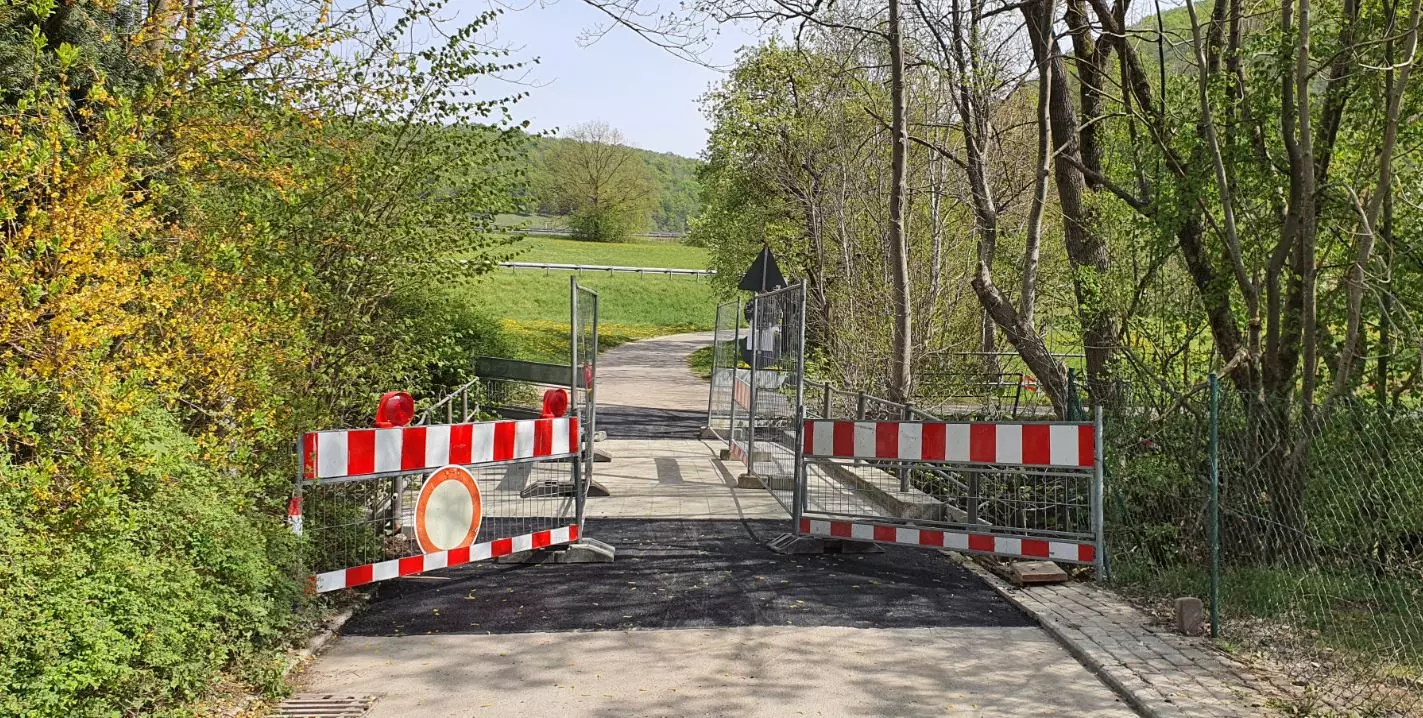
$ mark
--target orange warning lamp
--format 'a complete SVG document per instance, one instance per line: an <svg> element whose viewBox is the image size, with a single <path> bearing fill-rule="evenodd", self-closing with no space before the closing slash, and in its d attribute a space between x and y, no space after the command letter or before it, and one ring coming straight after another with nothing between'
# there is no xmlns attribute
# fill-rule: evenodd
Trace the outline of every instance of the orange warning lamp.
<svg viewBox="0 0 1423 718"><path fill-rule="evenodd" d="M374 424L378 428L390 428L408 426L414 417L414 404L412 396L406 392L400 391L386 392L381 398L378 407Z"/></svg>
<svg viewBox="0 0 1423 718"><path fill-rule="evenodd" d="M541 418L556 418L566 416L568 409L569 401L567 392L562 389L548 389L543 396Z"/></svg>

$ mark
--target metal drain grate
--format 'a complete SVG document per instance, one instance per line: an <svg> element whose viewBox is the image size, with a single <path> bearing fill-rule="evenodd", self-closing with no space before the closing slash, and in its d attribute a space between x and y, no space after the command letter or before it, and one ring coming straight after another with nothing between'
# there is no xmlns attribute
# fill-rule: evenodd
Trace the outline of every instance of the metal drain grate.
<svg viewBox="0 0 1423 718"><path fill-rule="evenodd" d="M375 700L375 696L354 696L331 694L298 694L287 699L278 706L274 715L283 718L359 718L367 713Z"/></svg>

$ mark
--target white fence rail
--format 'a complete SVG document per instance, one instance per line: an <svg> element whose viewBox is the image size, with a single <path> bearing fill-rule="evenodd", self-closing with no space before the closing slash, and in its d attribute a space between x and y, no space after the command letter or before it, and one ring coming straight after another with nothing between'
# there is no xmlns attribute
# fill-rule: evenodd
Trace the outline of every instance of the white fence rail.
<svg viewBox="0 0 1423 718"><path fill-rule="evenodd" d="M501 262L499 266L512 269L538 269L548 271L554 270L563 271L621 273L652 274L660 274L670 276L715 276L715 270L674 268L638 267L625 266L527 262Z"/></svg>

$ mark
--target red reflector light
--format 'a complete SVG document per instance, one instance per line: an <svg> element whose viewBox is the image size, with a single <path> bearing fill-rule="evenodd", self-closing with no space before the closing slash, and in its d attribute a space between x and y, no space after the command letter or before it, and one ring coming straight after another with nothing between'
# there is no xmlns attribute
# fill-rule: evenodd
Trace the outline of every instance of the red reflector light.
<svg viewBox="0 0 1423 718"><path fill-rule="evenodd" d="M407 426L412 421L414 414L414 402L410 394L402 391L386 392L380 399L376 415L375 424L376 428L390 428Z"/></svg>

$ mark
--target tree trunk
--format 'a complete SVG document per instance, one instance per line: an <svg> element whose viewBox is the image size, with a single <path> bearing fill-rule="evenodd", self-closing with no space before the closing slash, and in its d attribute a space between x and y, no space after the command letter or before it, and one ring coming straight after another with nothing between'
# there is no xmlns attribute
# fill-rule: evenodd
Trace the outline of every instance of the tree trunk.
<svg viewBox="0 0 1423 718"><path fill-rule="evenodd" d="M981 262L971 284L985 311L989 313L1038 380L1040 388L1048 397L1058 418L1067 418L1067 372L1064 364L1053 356L1033 326L1027 323L992 281L990 269Z"/></svg>
<svg viewBox="0 0 1423 718"><path fill-rule="evenodd" d="M1115 325L1103 292L1107 280L1108 258L1106 243L1098 233L1096 213L1086 195L1086 181L1079 167L1082 163L1082 149L1078 140L1079 123L1077 113L1071 102L1065 69L1060 56L1053 52L1055 41L1050 20L1052 0L1037 0L1021 6L1036 59L1040 62L1047 57L1053 68L1050 80L1049 113L1053 142L1058 151L1054 160L1054 179L1063 219L1066 249L1071 266L1087 368L1087 384L1094 404L1115 404L1116 400L1110 383L1109 366L1114 356L1117 340ZM1043 4L1049 5L1045 21Z"/></svg>
<svg viewBox="0 0 1423 718"><path fill-rule="evenodd" d="M904 65L900 27L900 0L889 0L888 38L891 66L892 136L889 221L887 238L893 294L894 320L891 354L891 372L888 391L890 400L902 402L912 397L912 326L908 256L904 227L905 196L907 192L906 168L908 137L906 116L907 112L904 83Z"/></svg>

